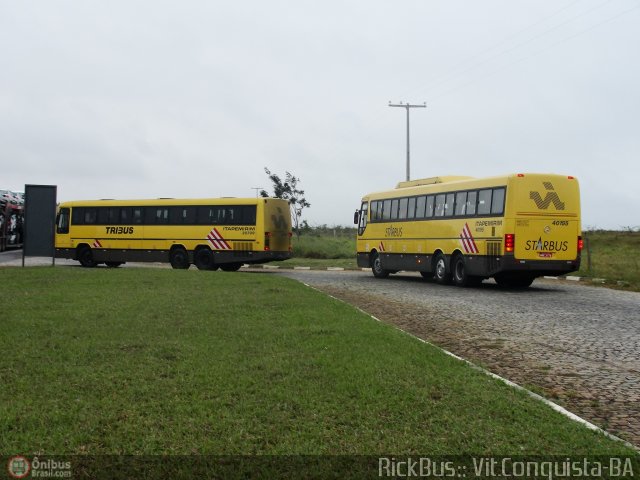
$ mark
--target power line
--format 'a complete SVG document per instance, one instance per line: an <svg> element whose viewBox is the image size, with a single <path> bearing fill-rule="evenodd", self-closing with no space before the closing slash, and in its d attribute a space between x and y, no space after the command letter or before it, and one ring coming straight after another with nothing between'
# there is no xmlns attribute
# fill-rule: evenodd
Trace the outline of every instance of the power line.
<svg viewBox="0 0 640 480"><path fill-rule="evenodd" d="M400 102L399 104L392 104L390 101L388 105L390 107L401 107L406 109L406 181L410 181L410 132L409 113L411 108L426 108L426 101L422 104L412 104Z"/></svg>
<svg viewBox="0 0 640 480"><path fill-rule="evenodd" d="M490 77L507 69L516 64L521 63L556 47L586 33L612 21L636 9L640 8L640 2L634 6L617 14L580 31L573 35L568 36L546 47L531 54L511 62L483 76L458 86L435 95L432 97L435 99L441 98L475 83L479 80L482 80Z"/></svg>

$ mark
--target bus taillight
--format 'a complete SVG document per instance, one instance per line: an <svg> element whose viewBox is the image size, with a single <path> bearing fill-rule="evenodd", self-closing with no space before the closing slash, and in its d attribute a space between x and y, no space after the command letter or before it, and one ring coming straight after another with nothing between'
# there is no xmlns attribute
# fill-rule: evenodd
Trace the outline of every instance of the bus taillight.
<svg viewBox="0 0 640 480"><path fill-rule="evenodd" d="M577 245L578 253L582 253L580 252L582 251L584 246L584 242L581 236L578 236L578 240Z"/></svg>
<svg viewBox="0 0 640 480"><path fill-rule="evenodd" d="M513 253L514 252L515 240L515 234L505 234L505 239L504 243L505 247L505 252L509 253Z"/></svg>
<svg viewBox="0 0 640 480"><path fill-rule="evenodd" d="M265 232L264 250L266 251L270 251L270 240L272 235L271 232Z"/></svg>

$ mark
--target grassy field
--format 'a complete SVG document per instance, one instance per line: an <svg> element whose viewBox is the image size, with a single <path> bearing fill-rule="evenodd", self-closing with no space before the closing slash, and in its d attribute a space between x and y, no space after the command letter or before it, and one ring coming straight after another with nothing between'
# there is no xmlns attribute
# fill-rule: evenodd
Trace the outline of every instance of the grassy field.
<svg viewBox="0 0 640 480"><path fill-rule="evenodd" d="M579 275L605 279L611 284L617 286L617 281L625 282L627 288L640 290L640 232L589 231L582 233L585 240L585 248L583 252L581 269ZM589 250L591 260L589 269Z"/></svg>
<svg viewBox="0 0 640 480"><path fill-rule="evenodd" d="M187 271L134 268L120 269L49 268L0 268L5 301L0 339L0 454L391 454L503 454L507 455L632 454L627 448L561 416L542 404L405 334L295 281L264 274Z"/></svg>

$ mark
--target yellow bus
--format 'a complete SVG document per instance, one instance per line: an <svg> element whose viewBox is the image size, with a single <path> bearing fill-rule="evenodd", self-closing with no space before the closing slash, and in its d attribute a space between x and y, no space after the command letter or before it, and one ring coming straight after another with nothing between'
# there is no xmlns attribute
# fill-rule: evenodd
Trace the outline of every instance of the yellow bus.
<svg viewBox="0 0 640 480"><path fill-rule="evenodd" d="M357 240L357 258L358 266L372 269L373 275L381 279L399 271L418 271L426 278L434 277L441 284L454 283L459 286L473 286L492 276L498 284L513 287L527 287L539 276L565 274L579 269L582 246L579 189L578 181L575 177L550 174L513 174L505 176L477 179L470 177L437 177L399 183L394 190L370 194L363 197L360 209L356 211L354 222L358 225Z"/></svg>
<svg viewBox="0 0 640 480"><path fill-rule="evenodd" d="M59 204L55 239L56 257L77 260L85 267L93 267L102 263L114 268L126 262L169 262L174 269L187 269L193 263L198 269L234 271L239 269L243 263L254 264L291 258L291 221L288 201L276 198L220 198L216 199L180 199L75 201Z"/></svg>

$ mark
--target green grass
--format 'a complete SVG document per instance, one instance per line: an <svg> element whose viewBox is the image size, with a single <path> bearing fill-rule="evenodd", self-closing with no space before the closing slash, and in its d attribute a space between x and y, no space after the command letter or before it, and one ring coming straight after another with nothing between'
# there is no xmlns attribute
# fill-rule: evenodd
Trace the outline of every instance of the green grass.
<svg viewBox="0 0 640 480"><path fill-rule="evenodd" d="M640 292L640 232L587 231L582 234L585 241L585 247L582 254L581 268L578 275L587 276L594 278L602 278L607 280L609 285L617 285L618 280L626 283L623 287ZM589 249L591 256L591 269L589 269Z"/></svg>
<svg viewBox="0 0 640 480"><path fill-rule="evenodd" d="M329 234L318 235L310 233L299 236L299 238L295 235L292 241L293 245L294 257L299 258L334 259L347 258L355 258L356 246L356 239L355 234L351 236L333 236Z"/></svg>
<svg viewBox="0 0 640 480"><path fill-rule="evenodd" d="M162 269L0 268L0 280L5 287L0 340L0 454L47 454L445 454L631 454L630 450L561 416L542 404L405 334L295 281L264 274L185 271Z"/></svg>

